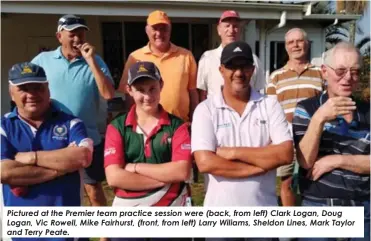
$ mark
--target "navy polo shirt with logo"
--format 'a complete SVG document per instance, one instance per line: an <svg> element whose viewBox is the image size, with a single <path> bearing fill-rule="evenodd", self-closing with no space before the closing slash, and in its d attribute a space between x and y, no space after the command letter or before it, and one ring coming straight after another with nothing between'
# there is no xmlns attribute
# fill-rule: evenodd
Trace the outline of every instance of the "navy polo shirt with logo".
<svg viewBox="0 0 371 241"><path fill-rule="evenodd" d="M351 123L348 123L340 116L335 119L324 124L323 131L320 140L318 155L320 157L331 155L370 155L370 104L362 101L356 101L356 109L353 114L353 119ZM363 201L370 200L370 175L357 173L343 169L335 169L322 175L316 182L306 178L307 170L300 168L299 173L299 186L302 195L309 198L334 198ZM297 147L307 130L313 115L329 98L326 92L321 95L298 102L294 115L293 123L294 139Z"/></svg>
<svg viewBox="0 0 371 241"><path fill-rule="evenodd" d="M85 126L81 120L58 110L54 107L51 107L45 120L37 130L19 117L16 108L1 119L1 161L8 159L13 160L18 152L42 151L50 151L68 147L70 143L74 142L79 146L83 142L88 141ZM25 195L17 196L13 194L9 185L5 184L2 185L3 197L4 206L81 206L81 184L79 171L75 171L43 183L27 186L27 191Z"/></svg>

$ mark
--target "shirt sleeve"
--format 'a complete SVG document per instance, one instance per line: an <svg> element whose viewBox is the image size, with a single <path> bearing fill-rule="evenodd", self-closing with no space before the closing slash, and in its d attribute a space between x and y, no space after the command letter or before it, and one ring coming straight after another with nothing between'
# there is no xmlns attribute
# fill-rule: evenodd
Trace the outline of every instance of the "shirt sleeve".
<svg viewBox="0 0 371 241"><path fill-rule="evenodd" d="M255 54L253 55L255 68L252 78L252 87L256 90L258 91L265 88L266 86L266 80L263 66L261 62L258 57Z"/></svg>
<svg viewBox="0 0 371 241"><path fill-rule="evenodd" d="M88 147L87 148L91 151L89 152L93 153L94 145L92 139L88 138L87 132L84 124L82 120L77 118L70 120L70 131L69 142L70 144L74 143L78 146Z"/></svg>
<svg viewBox="0 0 371 241"><path fill-rule="evenodd" d="M188 89L191 90L196 89L197 85L196 80L197 82L197 64L194 57L192 53L189 53L189 62L190 60L189 67L189 74Z"/></svg>
<svg viewBox="0 0 371 241"><path fill-rule="evenodd" d="M42 64L40 60L41 58L40 57L42 53L39 54L32 59L31 62L32 63L37 65L42 66Z"/></svg>
<svg viewBox="0 0 371 241"><path fill-rule="evenodd" d="M281 106L278 101L274 98L270 97L267 98L270 98L271 104L271 108L268 109L269 127L272 144L276 144L276 145L286 141L292 141L292 137L290 127L283 110ZM265 101L269 101L266 99L262 100Z"/></svg>
<svg viewBox="0 0 371 241"><path fill-rule="evenodd" d="M107 127L105 140L104 161L104 166L105 168L110 165L115 164L121 165L125 165L124 152L124 148L123 144L122 137L117 129L111 124L110 123Z"/></svg>
<svg viewBox="0 0 371 241"><path fill-rule="evenodd" d="M192 161L191 148L191 140L189 132L189 124L185 123L179 127L175 132L172 139L172 161L179 161L181 160Z"/></svg>
<svg viewBox="0 0 371 241"><path fill-rule="evenodd" d="M211 151L215 152L217 147L217 139L215 134L211 117L212 116L211 112L206 105L206 102L201 102L196 108L193 116L191 136L192 143L191 141L192 152L199 151Z"/></svg>
<svg viewBox="0 0 371 241"><path fill-rule="evenodd" d="M266 90L267 95L276 95L276 81L274 75L273 77L273 73L272 73L269 78L269 82L267 86L267 92Z"/></svg>
<svg viewBox="0 0 371 241"><path fill-rule="evenodd" d="M205 63L206 61L205 52L201 57L199 61L197 75L197 88L202 90L207 91L207 77L205 67Z"/></svg>
<svg viewBox="0 0 371 241"><path fill-rule="evenodd" d="M8 139L7 132L6 134L5 129L3 125L2 124L0 128L1 138L1 160L9 159L13 161L17 152L17 151Z"/></svg>
<svg viewBox="0 0 371 241"><path fill-rule="evenodd" d="M108 67L101 57L100 56L96 56L96 59L99 66L104 75L110 80L112 85L114 85L114 82L112 76Z"/></svg>
<svg viewBox="0 0 371 241"><path fill-rule="evenodd" d="M302 104L299 102L296 107L294 112L293 119L293 131L295 147L296 145L297 147L301 140L304 136L307 130L311 120L311 116Z"/></svg>

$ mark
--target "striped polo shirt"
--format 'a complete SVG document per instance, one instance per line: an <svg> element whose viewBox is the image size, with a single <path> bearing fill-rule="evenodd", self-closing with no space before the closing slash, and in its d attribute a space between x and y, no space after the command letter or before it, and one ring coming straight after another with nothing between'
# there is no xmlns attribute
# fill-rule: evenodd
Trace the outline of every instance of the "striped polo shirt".
<svg viewBox="0 0 371 241"><path fill-rule="evenodd" d="M276 95L278 100L283 108L287 119L291 124L293 116L293 113L298 102L313 96L317 95L324 90L324 82L321 75L320 68L310 64L307 65L301 73L297 73L294 69L290 69L287 63L284 67L275 71L271 74L269 83L267 87L267 95Z"/></svg>
<svg viewBox="0 0 371 241"><path fill-rule="evenodd" d="M353 121L348 124L341 116L324 124L320 142L318 156L336 155L370 155L370 104L365 102L360 102L356 101L356 110L353 114ZM311 198L333 198L357 200L369 200L370 196L370 174L360 174L350 171L342 169L336 169L323 175L316 181L312 181L306 178L307 170L300 168L299 173L299 185L302 195ZM308 128L311 118L321 105L327 101L328 96L325 91L322 95L310 98L306 100L299 102L295 111L293 121L294 139L296 146L300 143Z"/></svg>

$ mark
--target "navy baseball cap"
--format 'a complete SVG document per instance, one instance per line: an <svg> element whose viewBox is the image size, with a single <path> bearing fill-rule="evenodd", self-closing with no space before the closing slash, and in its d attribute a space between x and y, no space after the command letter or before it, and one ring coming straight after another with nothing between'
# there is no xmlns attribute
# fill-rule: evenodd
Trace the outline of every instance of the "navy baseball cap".
<svg viewBox="0 0 371 241"><path fill-rule="evenodd" d="M140 61L141 62L137 62L130 67L128 74L128 85L131 85L137 80L144 77L159 81L161 80L161 77L160 72L156 65L152 62Z"/></svg>
<svg viewBox="0 0 371 241"><path fill-rule="evenodd" d="M236 58L239 57L243 58L247 60L249 64L253 65L254 63L253 55L251 47L245 42L241 41L238 41L227 44L223 49L221 57L221 64L226 64L231 61L231 60Z"/></svg>
<svg viewBox="0 0 371 241"><path fill-rule="evenodd" d="M89 30L84 19L74 15L69 14L62 16L58 21L58 26L57 30L58 32L64 29L68 31L71 31L81 27L87 29L85 30Z"/></svg>
<svg viewBox="0 0 371 241"><path fill-rule="evenodd" d="M8 79L10 84L16 86L31 83L38 83L42 84L44 83L48 83L47 78L45 72L43 68L39 66L29 62L25 62L23 63L19 63L12 66L8 73Z"/></svg>

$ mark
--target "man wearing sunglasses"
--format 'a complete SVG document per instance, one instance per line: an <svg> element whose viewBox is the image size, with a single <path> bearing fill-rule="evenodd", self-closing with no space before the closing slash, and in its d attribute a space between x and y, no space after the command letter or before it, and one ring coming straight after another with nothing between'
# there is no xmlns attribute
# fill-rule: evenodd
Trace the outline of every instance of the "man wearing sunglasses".
<svg viewBox="0 0 371 241"><path fill-rule="evenodd" d="M89 197L92 206L106 206L106 201L101 183L104 179L103 154L103 148L104 144L98 130L97 121L99 117L99 110L100 96L107 100L112 98L114 94L113 80L108 68L100 56L95 53L95 49L90 43L86 42L86 33L89 29L86 24L85 20L74 15L65 15L59 19L56 36L61 46L54 51L42 52L31 61L43 67L50 82L49 85L51 98L55 100L57 107L68 113L72 114L83 120L86 126L89 137L93 139L94 143L94 154L91 166L85 169L84 176L85 189Z"/></svg>
<svg viewBox="0 0 371 241"><path fill-rule="evenodd" d="M219 69L224 80L224 84L215 95L200 103L196 108L192 124L192 150L199 170L207 175L206 194L203 206L277 206L275 183L277 167L291 162L293 154L293 143L288 124L281 106L275 98L262 95L250 86L250 80L255 68L251 47L245 42L237 41L224 46L221 56Z"/></svg>
<svg viewBox="0 0 371 241"><path fill-rule="evenodd" d="M355 240L370 240L370 104L361 100L355 100L353 94L360 78L361 56L359 50L349 43L340 43L327 52L321 69L323 76L327 81L327 91L318 96L299 102L294 113L293 124L294 138L300 166L299 175L300 179L299 186L303 201L302 206L364 206L364 238L359 238ZM321 239L316 238L312 240L330 240L325 238Z"/></svg>

